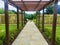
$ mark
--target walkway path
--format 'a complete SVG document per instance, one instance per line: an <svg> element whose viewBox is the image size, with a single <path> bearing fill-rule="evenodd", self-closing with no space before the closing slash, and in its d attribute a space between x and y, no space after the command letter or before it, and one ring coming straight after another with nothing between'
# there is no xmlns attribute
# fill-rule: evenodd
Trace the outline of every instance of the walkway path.
<svg viewBox="0 0 60 45"><path fill-rule="evenodd" d="M42 35L39 31L38 29L32 21L28 21L26 25L19 35L18 36L16 40L14 41L12 45L48 45L48 44Z"/></svg>

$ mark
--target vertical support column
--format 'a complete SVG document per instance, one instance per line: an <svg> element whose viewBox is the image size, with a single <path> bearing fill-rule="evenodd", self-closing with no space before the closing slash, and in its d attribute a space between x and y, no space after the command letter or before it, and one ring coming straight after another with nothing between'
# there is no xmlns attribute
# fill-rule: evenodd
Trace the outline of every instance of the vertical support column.
<svg viewBox="0 0 60 45"><path fill-rule="evenodd" d="M38 13L37 18L38 22L37 20L38 24L38 28L40 28L40 11L36 12Z"/></svg>
<svg viewBox="0 0 60 45"><path fill-rule="evenodd" d="M55 0L54 4L54 8L53 12L54 10L53 22L52 34L52 36L51 45L55 45L55 43L56 39L55 41L56 35L56 28L57 16L57 6L58 0Z"/></svg>
<svg viewBox="0 0 60 45"><path fill-rule="evenodd" d="M23 27L24 25L24 10L22 16L23 14Z"/></svg>
<svg viewBox="0 0 60 45"><path fill-rule="evenodd" d="M17 6L17 28L19 31L19 10Z"/></svg>
<svg viewBox="0 0 60 45"><path fill-rule="evenodd" d="M44 8L43 10L42 21L42 32L44 32Z"/></svg>
<svg viewBox="0 0 60 45"><path fill-rule="evenodd" d="M36 12L36 27L37 25L37 10Z"/></svg>
<svg viewBox="0 0 60 45"><path fill-rule="evenodd" d="M24 12L24 26L25 24L25 10Z"/></svg>
<svg viewBox="0 0 60 45"><path fill-rule="evenodd" d="M40 26L40 11L37 11L36 14L36 24L39 29Z"/></svg>
<svg viewBox="0 0 60 45"><path fill-rule="evenodd" d="M6 35L6 45L10 45L9 40L10 42L9 37L9 21L8 10L8 0L4 0L5 12L5 23Z"/></svg>
<svg viewBox="0 0 60 45"><path fill-rule="evenodd" d="M23 26L23 11L21 11L21 15L22 13L21 18L22 28Z"/></svg>

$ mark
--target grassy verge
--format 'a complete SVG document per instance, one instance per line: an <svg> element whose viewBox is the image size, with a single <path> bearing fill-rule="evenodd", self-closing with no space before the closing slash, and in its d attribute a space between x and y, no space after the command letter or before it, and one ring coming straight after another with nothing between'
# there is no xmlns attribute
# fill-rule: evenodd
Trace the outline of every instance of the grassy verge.
<svg viewBox="0 0 60 45"><path fill-rule="evenodd" d="M51 40L52 32L52 26L45 25L45 32L44 32L49 39L50 40ZM56 31L56 39L57 45L60 45L60 26L58 25L57 24Z"/></svg>
<svg viewBox="0 0 60 45"><path fill-rule="evenodd" d="M45 27L44 25L45 33L44 31L45 35L50 39L48 40L51 40L52 30L53 17L53 15L46 15L45 13L44 19ZM60 45L60 15L57 15L57 21L56 34L56 39L57 45ZM40 31L42 28L41 29L42 24L42 15L40 15ZM36 25L36 19L32 20L35 22Z"/></svg>
<svg viewBox="0 0 60 45"><path fill-rule="evenodd" d="M23 26L20 25L20 30L17 30L17 25L15 24L10 24L9 26L10 38L10 42L12 43L18 33L22 28ZM4 45L6 42L6 35L5 24L0 24L0 45Z"/></svg>

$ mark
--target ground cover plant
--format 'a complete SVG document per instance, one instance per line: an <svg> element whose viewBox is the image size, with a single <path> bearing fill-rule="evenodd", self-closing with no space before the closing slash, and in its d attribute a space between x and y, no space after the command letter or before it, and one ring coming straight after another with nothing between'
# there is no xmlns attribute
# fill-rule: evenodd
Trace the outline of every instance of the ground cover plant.
<svg viewBox="0 0 60 45"><path fill-rule="evenodd" d="M50 39L48 40L51 40L52 32L52 26L49 26L45 25L45 33L44 31L45 35ZM57 45L60 45L60 25L57 25L56 30L56 39Z"/></svg>
<svg viewBox="0 0 60 45"><path fill-rule="evenodd" d="M17 30L17 24L9 24L9 28L10 36L10 42L12 43L14 40L19 31L23 28L21 27L23 26L19 25L20 26L20 30ZM0 45L5 45L6 41L6 35L5 24L0 24Z"/></svg>

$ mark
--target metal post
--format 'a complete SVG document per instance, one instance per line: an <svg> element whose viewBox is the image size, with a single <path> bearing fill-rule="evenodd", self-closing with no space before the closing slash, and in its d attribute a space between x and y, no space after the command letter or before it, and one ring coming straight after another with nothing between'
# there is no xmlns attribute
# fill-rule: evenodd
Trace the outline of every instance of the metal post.
<svg viewBox="0 0 60 45"><path fill-rule="evenodd" d="M40 11L36 12L38 13L37 18L38 22L37 20L38 24L38 28L40 28Z"/></svg>
<svg viewBox="0 0 60 45"><path fill-rule="evenodd" d="M19 31L19 9L17 7L17 28Z"/></svg>
<svg viewBox="0 0 60 45"><path fill-rule="evenodd" d="M10 43L9 36L9 21L8 10L8 0L4 0L5 12L5 22L6 34L6 45L10 45L10 44L9 41Z"/></svg>
<svg viewBox="0 0 60 45"><path fill-rule="evenodd" d="M23 10L23 27L24 25L24 14L25 12Z"/></svg>
<svg viewBox="0 0 60 45"><path fill-rule="evenodd" d="M25 10L24 12L24 26L25 24Z"/></svg>
<svg viewBox="0 0 60 45"><path fill-rule="evenodd" d="M53 22L52 34L52 36L51 45L55 45L55 43L56 39L55 41L56 35L56 28L57 16L57 6L58 0L55 0L54 4L54 8L53 12L54 10Z"/></svg>
<svg viewBox="0 0 60 45"><path fill-rule="evenodd" d="M40 23L40 14L39 16L40 12L41 11L37 11L36 14L36 24L39 29Z"/></svg>
<svg viewBox="0 0 60 45"><path fill-rule="evenodd" d="M42 32L44 32L44 8L43 10L42 21Z"/></svg>
<svg viewBox="0 0 60 45"><path fill-rule="evenodd" d="M23 26L23 11L21 11L21 15L22 13L21 18L22 28Z"/></svg>
<svg viewBox="0 0 60 45"><path fill-rule="evenodd" d="M36 13L36 27L37 25L37 11Z"/></svg>

